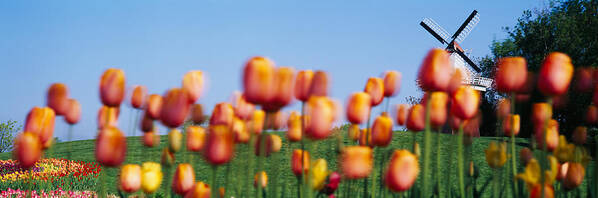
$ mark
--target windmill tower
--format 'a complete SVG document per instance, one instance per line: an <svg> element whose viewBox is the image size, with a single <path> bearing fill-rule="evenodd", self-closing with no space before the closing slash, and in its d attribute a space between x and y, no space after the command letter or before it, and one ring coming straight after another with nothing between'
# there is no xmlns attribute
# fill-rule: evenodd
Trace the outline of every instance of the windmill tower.
<svg viewBox="0 0 598 198"><path fill-rule="evenodd" d="M446 45L446 49L450 54L450 58L454 68L459 69L464 73L463 84L470 85L475 89L481 91L485 91L492 86L492 79L481 77L480 74L481 69L467 56L466 51L461 48L459 44L465 39L477 24L479 21L479 15L475 9L457 30L450 38L448 32L439 25L433 20L429 18L426 18L420 22L420 25L433 36L444 45Z"/></svg>

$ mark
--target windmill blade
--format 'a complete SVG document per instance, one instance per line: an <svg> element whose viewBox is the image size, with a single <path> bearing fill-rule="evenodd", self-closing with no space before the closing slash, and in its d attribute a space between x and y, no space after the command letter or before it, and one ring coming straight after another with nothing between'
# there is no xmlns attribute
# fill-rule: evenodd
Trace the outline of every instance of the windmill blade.
<svg viewBox="0 0 598 198"><path fill-rule="evenodd" d="M481 72L481 70L470 58L465 55L462 51L456 50L456 54L457 52L460 56L464 60L475 70L477 71L475 72Z"/></svg>
<svg viewBox="0 0 598 198"><path fill-rule="evenodd" d="M433 20L429 18L425 18L424 20L420 22L420 25L436 38L438 40L442 43L444 44L448 44L447 40L448 40L449 37L447 36L449 35L447 31L441 27Z"/></svg>
<svg viewBox="0 0 598 198"><path fill-rule="evenodd" d="M477 10L474 10L460 27L453 35L451 38L457 43L461 43L468 35L478 23L480 19Z"/></svg>

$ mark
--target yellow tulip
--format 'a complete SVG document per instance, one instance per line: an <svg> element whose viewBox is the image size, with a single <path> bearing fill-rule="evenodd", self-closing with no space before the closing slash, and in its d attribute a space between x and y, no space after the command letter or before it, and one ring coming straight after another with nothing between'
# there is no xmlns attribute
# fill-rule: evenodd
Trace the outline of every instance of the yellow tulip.
<svg viewBox="0 0 598 198"><path fill-rule="evenodd" d="M553 152L554 156L558 159L559 162L566 162L571 160L575 149L575 145L568 143L565 137L566 136L560 135L559 138L558 144L554 151Z"/></svg>
<svg viewBox="0 0 598 198"><path fill-rule="evenodd" d="M313 189L318 190L322 189L324 186L324 184L328 175L327 162L323 159L318 159L312 164L311 171L310 181Z"/></svg>
<svg viewBox="0 0 598 198"><path fill-rule="evenodd" d="M503 141L503 143L499 143L492 141L489 145L487 149L485 151L486 160L489 166L493 168L499 168L503 166L506 161L507 158L506 153L506 145Z"/></svg>
<svg viewBox="0 0 598 198"><path fill-rule="evenodd" d="M142 164L141 177L141 182L142 180L141 186L142 190L147 194L151 194L155 192L160 186L162 179L163 175L161 171L161 165L157 163L153 162L146 162Z"/></svg>

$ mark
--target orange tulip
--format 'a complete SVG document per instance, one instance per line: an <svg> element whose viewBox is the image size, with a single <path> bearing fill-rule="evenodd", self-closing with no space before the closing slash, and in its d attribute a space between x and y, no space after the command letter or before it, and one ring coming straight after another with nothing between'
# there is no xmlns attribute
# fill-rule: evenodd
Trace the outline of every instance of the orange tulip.
<svg viewBox="0 0 598 198"><path fill-rule="evenodd" d="M323 139L327 137L331 134L331 129L334 119L334 108L331 100L326 97L322 96L313 96L308 100L306 108L306 121L305 132L308 137L315 140Z"/></svg>
<svg viewBox="0 0 598 198"><path fill-rule="evenodd" d="M267 117L266 124L268 129L277 130L279 130L283 128L287 123L288 119L287 114L281 111L277 111L275 112L269 112Z"/></svg>
<svg viewBox="0 0 598 198"><path fill-rule="evenodd" d="M256 174L254 177L254 187L257 187L258 183L258 180L262 188L265 188L267 185L268 181L268 177L265 171L261 171L257 173Z"/></svg>
<svg viewBox="0 0 598 198"><path fill-rule="evenodd" d="M212 116L210 118L210 125L223 125L230 126L232 123L234 115L234 111L231 104L225 102L221 103L217 103L212 112Z"/></svg>
<svg viewBox="0 0 598 198"><path fill-rule="evenodd" d="M13 157L18 161L20 165L27 169L33 167L38 160L40 159L42 151L42 146L38 135L31 132L25 131L17 136L15 139L13 154Z"/></svg>
<svg viewBox="0 0 598 198"><path fill-rule="evenodd" d="M376 106L380 104L384 98L384 83L382 79L375 77L370 77L367 82L365 87L364 90L370 97L371 102L371 106Z"/></svg>
<svg viewBox="0 0 598 198"><path fill-rule="evenodd" d="M168 148L164 148L162 154L161 159L161 163L167 166L169 166L175 163L175 157L173 152L171 152Z"/></svg>
<svg viewBox="0 0 598 198"><path fill-rule="evenodd" d="M159 144L159 140L160 136L155 133L157 132L151 131L146 131L148 132L144 132L143 137L143 142L144 146L149 147L154 147L155 145Z"/></svg>
<svg viewBox="0 0 598 198"><path fill-rule="evenodd" d="M105 166L111 167L115 167L121 164L125 159L126 152L127 148L127 143L125 137L119 129L115 127L106 127L100 131L96 140L95 156L97 161L101 164Z"/></svg>
<svg viewBox="0 0 598 198"><path fill-rule="evenodd" d="M123 70L112 68L108 68L102 75L100 81L100 96L102 103L106 106L114 107L119 106L124 98L125 94L125 76Z"/></svg>
<svg viewBox="0 0 598 198"><path fill-rule="evenodd" d="M224 198L225 194L225 192L226 192L224 187L220 187L219 190L219 192L220 198Z"/></svg>
<svg viewBox="0 0 598 198"><path fill-rule="evenodd" d="M572 136L573 142L579 145L582 145L586 143L587 135L587 128L582 126L578 126L574 131Z"/></svg>
<svg viewBox="0 0 598 198"><path fill-rule="evenodd" d="M265 112L262 110L254 110L251 120L249 125L250 125L251 132L258 135L262 133L264 125L265 119Z"/></svg>
<svg viewBox="0 0 598 198"><path fill-rule="evenodd" d="M135 164L127 164L121 167L120 178L120 189L128 193L132 193L137 191L140 189L141 185L141 168L139 165Z"/></svg>
<svg viewBox="0 0 598 198"><path fill-rule="evenodd" d="M291 142L296 142L301 140L302 138L302 121L301 123L302 116L296 111L292 111L288 119L287 124L287 139Z"/></svg>
<svg viewBox="0 0 598 198"><path fill-rule="evenodd" d="M507 119L511 112L511 104L509 100L504 98L503 98L501 99L500 99L497 105L497 110L496 108L497 113L497 117L500 119Z"/></svg>
<svg viewBox="0 0 598 198"><path fill-rule="evenodd" d="M188 126L186 129L187 139L186 137L187 143L187 149L190 151L198 151L202 150L203 147L205 142L205 138L206 134L205 129L199 126Z"/></svg>
<svg viewBox="0 0 598 198"><path fill-rule="evenodd" d="M575 73L574 81L575 83L575 89L580 92L591 92L594 85L593 78L594 69L590 68L578 68Z"/></svg>
<svg viewBox="0 0 598 198"><path fill-rule="evenodd" d="M251 119L252 114L255 108L254 105L246 101L245 96L241 93L237 91L233 93L232 99L232 103L234 110L235 115L240 119L243 120L247 120Z"/></svg>
<svg viewBox="0 0 598 198"><path fill-rule="evenodd" d="M431 124L435 127L440 127L445 124L447 117L447 113L448 95L444 92L432 92L430 95L430 120Z"/></svg>
<svg viewBox="0 0 598 198"><path fill-rule="evenodd" d="M274 144L273 140L272 135L266 134L262 135L259 135L258 138L255 139L255 149L254 147L255 155L258 156L266 156L266 157L270 156L271 153L274 146L272 145ZM263 152L262 150L263 147Z"/></svg>
<svg viewBox="0 0 598 198"><path fill-rule="evenodd" d="M194 104L191 106L190 115L191 119L195 125L199 125L203 123L205 119L203 112L203 106L200 104Z"/></svg>
<svg viewBox="0 0 598 198"><path fill-rule="evenodd" d="M544 94L549 96L553 96L560 95L566 92L572 78L573 74L573 66L569 57L565 54L557 52L553 52L548 55L544 60L540 69L538 80L538 87L540 91Z"/></svg>
<svg viewBox="0 0 598 198"><path fill-rule="evenodd" d="M361 129L360 131L359 125L355 124L351 124L351 125L348 130L348 135L349 139L355 141L359 140L361 133Z"/></svg>
<svg viewBox="0 0 598 198"><path fill-rule="evenodd" d="M172 183L172 188L175 193L180 195L184 195L191 190L192 190L194 184L195 178L195 173L191 165L191 164L186 163L182 163L177 166Z"/></svg>
<svg viewBox="0 0 598 198"><path fill-rule="evenodd" d="M419 173L419 165L417 156L406 150L396 150L393 155L387 168L384 178L387 187L393 191L398 192L402 192L408 190L414 183Z"/></svg>
<svg viewBox="0 0 598 198"><path fill-rule="evenodd" d="M37 107L33 107L30 111L27 116L25 124L24 131L30 132L38 136L40 141L44 146L48 142L52 140L53 136L55 120L55 115L54 110L48 107L42 107L44 108Z"/></svg>
<svg viewBox="0 0 598 198"><path fill-rule="evenodd" d="M402 76L400 72L394 71L386 71L384 75L384 96L387 97L391 97L396 95L400 89L401 82Z"/></svg>
<svg viewBox="0 0 598 198"><path fill-rule="evenodd" d="M371 131L372 129L371 135L372 140L371 140L373 145L381 147L385 147L388 146L392 139L392 137L393 131L392 133L393 122L391 118L385 113L383 113L383 114L377 117L374 122Z"/></svg>
<svg viewBox="0 0 598 198"><path fill-rule="evenodd" d="M372 143L371 129L369 130L365 129L361 129L359 135L359 140L358 142L360 146L366 146L373 147L374 145Z"/></svg>
<svg viewBox="0 0 598 198"><path fill-rule="evenodd" d="M405 125L405 124L407 117L407 105L405 104L399 104L401 105L397 105L397 109L396 118L397 124L401 126Z"/></svg>
<svg viewBox="0 0 598 198"><path fill-rule="evenodd" d="M273 95L273 89L275 85L275 75L274 63L268 59L264 57L253 57L246 63L243 74L243 79L244 93L246 98L248 102L255 104L265 104L270 101Z"/></svg>
<svg viewBox="0 0 598 198"><path fill-rule="evenodd" d="M311 83L308 99L309 101L309 97L314 96L328 96L328 92L329 78L326 72L319 70L315 72L313 77Z"/></svg>
<svg viewBox="0 0 598 198"><path fill-rule="evenodd" d="M263 109L268 112L275 112L279 110L283 107L287 105L291 102L293 98L294 78L294 70L289 67L280 67L275 70L275 82L272 90L273 94L267 103L263 103L262 106Z"/></svg>
<svg viewBox="0 0 598 198"><path fill-rule="evenodd" d="M189 101L189 103L195 103L196 100L200 98L203 91L204 81L204 77L202 71L196 70L192 71L190 71L185 74L183 78L182 85L182 89L187 93Z"/></svg>
<svg viewBox="0 0 598 198"><path fill-rule="evenodd" d="M538 145L538 148L543 148L544 144L544 142L548 142L546 144L546 149L549 151L553 151L556 147L557 146L559 141L558 122L555 120L549 120L548 125L546 129L539 130L535 130L535 135L536 141Z"/></svg>
<svg viewBox="0 0 598 198"><path fill-rule="evenodd" d="M310 89L314 75L314 72L311 70L302 70L297 73L297 74L294 91L295 95L295 97L299 100L304 102L307 101L310 95Z"/></svg>
<svg viewBox="0 0 598 198"><path fill-rule="evenodd" d="M97 119L98 125L98 129L103 129L109 127L117 127L118 123L117 124L118 119L119 109L114 107L102 106L98 111Z"/></svg>
<svg viewBox="0 0 598 198"><path fill-rule="evenodd" d="M64 115L69 109L69 105L68 101L69 97L69 94L67 86L61 83L53 83L49 88L47 94L47 106L53 109L57 116L58 115Z"/></svg>
<svg viewBox="0 0 598 198"><path fill-rule="evenodd" d="M140 129L144 132L148 132L152 130L153 130L154 126L154 120L150 117L149 116L147 112L145 112L143 117L140 123Z"/></svg>
<svg viewBox="0 0 598 198"><path fill-rule="evenodd" d="M271 150L273 152L279 152L282 146L282 139L277 135L271 134L270 137L272 141Z"/></svg>
<svg viewBox="0 0 598 198"><path fill-rule="evenodd" d="M348 146L343 148L342 153L340 157L340 164L343 175L348 178L352 179L356 179L368 177L372 169L373 161L373 156L371 147L361 146Z"/></svg>
<svg viewBox="0 0 598 198"><path fill-rule="evenodd" d="M77 100L73 99L68 99L68 107L69 107L67 111L64 115L65 120L68 124L73 125L79 122L79 121L81 117L81 108L80 104Z"/></svg>
<svg viewBox="0 0 598 198"><path fill-rule="evenodd" d="M161 96L157 94L151 94L148 98L146 110L147 114L151 118L155 120L160 118L160 114L162 110L163 100L162 96Z"/></svg>
<svg viewBox="0 0 598 198"><path fill-rule="evenodd" d="M598 108L594 105L589 105L587 109L585 119L586 117L586 122L589 124L594 124L598 122Z"/></svg>
<svg viewBox="0 0 598 198"><path fill-rule="evenodd" d="M131 97L130 101L133 108L140 109L144 106L146 101L145 101L147 97L147 90L145 86L138 85L134 87Z"/></svg>
<svg viewBox="0 0 598 198"><path fill-rule="evenodd" d="M457 89L452 97L452 103L451 110L452 114L462 119L466 120L472 118L476 115L480 101L480 96L479 92L468 86L462 86Z"/></svg>
<svg viewBox="0 0 598 198"><path fill-rule="evenodd" d="M406 127L412 132L416 132L424 130L425 126L425 111L424 106L420 104L417 104L412 106L409 112L407 119Z"/></svg>
<svg viewBox="0 0 598 198"><path fill-rule="evenodd" d="M554 198L554 190L552 186L548 184L546 184L542 185L538 183L533 186L530 193L530 198L541 198L543 194L543 198ZM544 186L543 190L542 187L542 186Z"/></svg>
<svg viewBox="0 0 598 198"><path fill-rule="evenodd" d="M369 94L365 92L356 92L351 95L347 103L347 110L346 112L348 121L354 124L360 124L366 121L370 112L371 106L371 98Z"/></svg>
<svg viewBox="0 0 598 198"><path fill-rule="evenodd" d="M210 186L202 182L197 182L193 187L185 196L185 198L210 198L211 194Z"/></svg>
<svg viewBox="0 0 598 198"><path fill-rule="evenodd" d="M544 127L544 122L545 124L546 120L551 119L552 115L552 107L547 103L534 103L532 106L532 121L535 127Z"/></svg>
<svg viewBox="0 0 598 198"><path fill-rule="evenodd" d="M309 169L310 165L310 156L308 151L304 151L299 149L294 149L291 158L291 167L292 171L295 176L300 176L302 173L302 171L306 174ZM300 161L303 156L303 162ZM304 168L302 169L302 162Z"/></svg>
<svg viewBox="0 0 598 198"><path fill-rule="evenodd" d="M453 95L456 90L461 86L462 86L463 77L464 75L462 70L461 72L461 69L456 68L454 72L452 74L449 82L449 86L447 88L447 92L449 95Z"/></svg>
<svg viewBox="0 0 598 198"><path fill-rule="evenodd" d="M232 124L232 128L231 128L234 134L234 137L235 143L246 143L248 142L250 138L250 134L248 131L244 121L241 120L237 118L234 118Z"/></svg>
<svg viewBox="0 0 598 198"><path fill-rule="evenodd" d="M511 114L503 120L503 131L506 137L507 136L511 136L513 134L511 133L512 131L515 136L519 133L520 129L520 117L518 114L512 115L514 114Z"/></svg>
<svg viewBox="0 0 598 198"><path fill-rule="evenodd" d="M173 128L180 126L185 120L189 112L190 105L187 93L181 89L177 88L172 88L174 89L169 90L164 97L160 115L160 119L164 125L168 127Z"/></svg>
<svg viewBox="0 0 598 198"><path fill-rule="evenodd" d="M574 162L570 163L569 164L566 175L564 179L563 184L567 189L573 189L579 186L583 181L585 174L585 169L582 164Z"/></svg>
<svg viewBox="0 0 598 198"><path fill-rule="evenodd" d="M171 129L171 130L168 135L168 148L170 152L175 153L179 151L181 147L182 143L182 133L177 129Z"/></svg>
<svg viewBox="0 0 598 198"><path fill-rule="evenodd" d="M234 153L234 139L233 135L228 126L224 125L211 125L208 130L209 130L206 143L202 153L204 157L210 164L215 165L220 165L229 162L232 157Z"/></svg>
<svg viewBox="0 0 598 198"><path fill-rule="evenodd" d="M505 57L498 60L496 73L495 74L495 78L496 86L497 90L504 93L508 93L516 91L521 87L525 85L527 74L527 63L524 57Z"/></svg>
<svg viewBox="0 0 598 198"><path fill-rule="evenodd" d="M448 88L450 81L451 77L452 69L447 51L439 48L436 48L429 51L424 60L418 71L418 83L423 90L428 91L444 91Z"/></svg>

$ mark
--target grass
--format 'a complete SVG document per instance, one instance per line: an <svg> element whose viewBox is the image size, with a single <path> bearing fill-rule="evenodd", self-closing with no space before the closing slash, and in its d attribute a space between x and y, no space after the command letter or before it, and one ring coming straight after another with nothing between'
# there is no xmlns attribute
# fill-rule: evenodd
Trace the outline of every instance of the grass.
<svg viewBox="0 0 598 198"><path fill-rule="evenodd" d="M299 143L293 143L289 145L283 133L274 132L283 137L283 145L280 152L272 155L264 162L269 176L268 193L274 193L273 184L277 177L280 184L277 190L284 197L297 197L296 186L297 180L292 173L290 167L290 156L293 149L300 147ZM434 132L431 159L431 166L434 171L440 171L443 198L448 196L445 186L450 186L452 195L457 195L458 189L456 150L456 137L448 134L440 134L441 154L440 169L436 170L436 136ZM479 196L484 197L492 197L492 185L487 185L492 178L493 170L486 164L484 152L489 142L499 138L484 137L475 138L473 144L466 148L465 155L470 156L478 172L475 184L476 189L483 191ZM245 158L250 150L246 144L236 145L236 156L230 164L230 173L231 179L228 185L229 192L233 191L242 192L241 182L253 182L253 170L249 180L245 179L247 173L252 167ZM95 161L94 153L95 145L95 140L80 140L82 141L64 142L58 143L45 153L46 157L66 158L68 145L72 145L74 160ZM167 137L162 135L160 145L155 148L146 148L142 146L140 137L128 137L127 163L141 164L146 161L152 161L159 162L162 148L166 146ZM329 170L337 170L338 143L341 142L345 145L355 145L343 137L340 142L338 138L332 137L325 140L313 142L309 148L313 160L322 158L327 161ZM191 161L196 172L196 180L209 183L212 170L211 166L204 161L200 154L187 152L183 149L175 155L176 163L187 162ZM414 136L409 132L394 132L392 144L385 148L377 148L375 152L377 161L395 149L406 149L411 150ZM117 194L118 175L119 170L115 168L105 169L108 176L107 186L109 194ZM587 182L594 172L588 168L584 182L577 192L580 197L587 197ZM228 165L218 167L217 186L225 186L225 173ZM336 197L343 197L347 189L347 182L342 182L336 193ZM517 138L517 150L529 144L527 139ZM500 191L503 196L510 197L510 186L501 186ZM423 131L416 134L417 141L423 150ZM11 153L0 153L0 159L12 159ZM505 167L511 163L507 162L498 174L506 176ZM421 184L422 176L420 172L416 186ZM523 171L523 166L517 160L519 172ZM436 184L436 178L430 173L431 182ZM251 192L241 194L254 195L254 188L250 187ZM380 188L383 184L378 181L375 188ZM170 182L163 180L162 185L170 184ZM212 185L212 192L217 192L216 188ZM507 184L506 179L502 179L503 183ZM354 193L348 197L355 197ZM343 132L342 137L347 136ZM357 189L361 190L361 184ZM450 173L447 181L446 176ZM420 166L424 164L420 161ZM378 172L383 169L378 168Z"/></svg>

